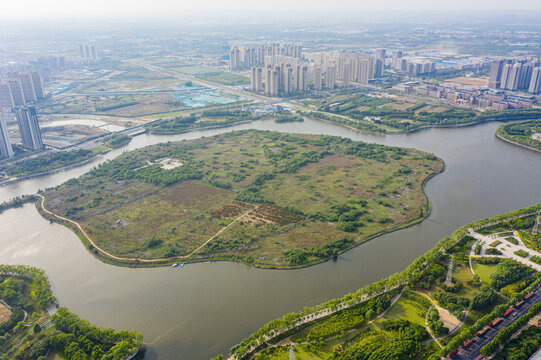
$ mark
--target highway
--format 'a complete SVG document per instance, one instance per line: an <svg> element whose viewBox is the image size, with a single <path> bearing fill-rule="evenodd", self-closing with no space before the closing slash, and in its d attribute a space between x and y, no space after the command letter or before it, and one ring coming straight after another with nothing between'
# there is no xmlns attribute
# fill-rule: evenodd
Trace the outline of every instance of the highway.
<svg viewBox="0 0 541 360"><path fill-rule="evenodd" d="M465 348L460 349L459 353L452 358L454 360L475 360L480 354L480 349L487 344L504 328L509 326L528 312L533 305L541 301L541 288L538 287L534 292L534 295L530 298L521 306L510 314L505 317L501 317L502 321L497 325L493 327L489 327L489 330L480 337L473 337L474 341L470 345Z"/></svg>

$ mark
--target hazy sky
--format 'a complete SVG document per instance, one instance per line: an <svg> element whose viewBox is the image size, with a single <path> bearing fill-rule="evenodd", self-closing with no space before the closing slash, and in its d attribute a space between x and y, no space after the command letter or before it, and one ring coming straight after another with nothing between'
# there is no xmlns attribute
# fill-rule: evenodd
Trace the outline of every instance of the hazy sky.
<svg viewBox="0 0 541 360"><path fill-rule="evenodd" d="M532 10L541 11L541 0L519 0L515 1L503 0L360 0L2 0L0 18L16 20L26 18L39 18L46 19L72 17L109 17L155 16L177 14L189 10L245 10L249 11L262 10L271 10L280 11L288 9L293 10L324 11L334 10L338 11L347 10L351 11L398 10L414 11L419 10L482 10L493 9Z"/></svg>

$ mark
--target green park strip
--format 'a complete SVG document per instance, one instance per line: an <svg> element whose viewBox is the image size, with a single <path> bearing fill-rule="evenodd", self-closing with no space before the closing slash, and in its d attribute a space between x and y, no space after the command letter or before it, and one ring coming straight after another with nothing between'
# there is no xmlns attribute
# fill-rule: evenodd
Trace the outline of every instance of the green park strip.
<svg viewBox="0 0 541 360"><path fill-rule="evenodd" d="M75 229L95 254L120 265L157 266L177 261L188 262L215 260L239 261L261 267L286 269L308 266L328 259L375 236L407 226L422 220L430 213L430 205L422 189L427 179L443 170L444 163L434 156L420 151L358 142L332 136L299 136L261 131L241 131L195 140L161 144L126 153L97 167L89 173L42 193L45 199L41 213L52 220L57 220Z"/></svg>
<svg viewBox="0 0 541 360"><path fill-rule="evenodd" d="M462 226L450 236L443 239L432 249L418 258L403 271L344 296L313 307L307 307L301 312L288 314L267 324L231 349L228 359L246 359L254 357L271 358L291 345L295 354L306 354L306 359L328 358L350 360L361 358L372 359L367 351L373 351L383 358L404 359L439 359L455 350L541 283L541 277L526 266L507 259L485 258L495 265L483 276L488 283L484 283L469 269L469 252L476 240L470 236L470 230L479 231L529 218L541 209L540 204ZM429 330L439 335L443 348L436 347L427 335ZM410 290L402 291L398 300L391 306L387 301L403 287ZM451 283L446 279L447 269L452 257L454 265ZM401 339L393 330L397 327L408 331L407 336ZM395 347L397 339L408 344L405 348ZM368 326L366 320L379 317L372 325ZM362 312L366 308L372 308L372 313ZM482 269L478 266L474 266L475 271ZM440 308L435 312L434 303ZM215 359L226 358L221 355Z"/></svg>
<svg viewBox="0 0 541 360"><path fill-rule="evenodd" d="M496 129L496 135L501 139L517 145L522 146L537 151L541 151L541 120L527 120L524 121L509 123L501 125Z"/></svg>
<svg viewBox="0 0 541 360"><path fill-rule="evenodd" d="M374 96L370 94L346 94L326 98L309 100L305 102L315 108L311 115L315 117L343 124L349 127L367 131L388 133L409 132L431 127L453 127L471 125L488 121L509 121L541 118L541 109L525 109L502 111L487 111L481 113L471 110L447 106L443 107L436 104L428 104L424 102L417 102L413 104L387 97ZM538 119L531 123L539 124Z"/></svg>
<svg viewBox="0 0 541 360"><path fill-rule="evenodd" d="M8 178L23 178L32 176L43 175L54 171L84 164L93 159L97 156L106 153L112 149L125 145L132 140L131 136L118 134L107 137L103 140L103 144L90 149L84 149L60 151L45 155L27 159L14 165L8 166L4 169L0 171L0 174L4 174Z"/></svg>

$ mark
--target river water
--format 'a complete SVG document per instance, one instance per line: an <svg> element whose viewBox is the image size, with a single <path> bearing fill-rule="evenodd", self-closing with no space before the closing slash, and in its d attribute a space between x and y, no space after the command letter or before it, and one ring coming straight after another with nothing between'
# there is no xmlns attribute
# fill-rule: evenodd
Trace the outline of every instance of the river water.
<svg viewBox="0 0 541 360"><path fill-rule="evenodd" d="M55 294L63 306L98 325L117 328L133 328L143 333L148 347L146 359L206 359L227 351L233 345L267 322L284 314L337 297L403 269L415 258L430 248L441 238L449 235L457 228L472 221L541 202L541 155L495 139L494 132L499 123L490 123L467 128L432 129L410 134L380 136L362 133L334 124L313 120L297 123L278 124L265 120L223 129L203 130L172 136L140 135L125 147L115 150L84 166L61 173L32 179L0 188L0 201L56 185L84 173L101 161L118 156L121 152L160 142L199 138L233 130L254 128L296 133L327 134L395 146L412 147L433 153L446 161L447 170L428 182L426 190L434 208L429 218L416 226L380 237L347 252L338 259L305 269L289 271L262 270L230 262L190 264L182 268L131 269L104 264L89 254L74 234L65 227L45 221L31 204L4 212L0 217L0 263L25 264L43 268L49 275Z"/></svg>

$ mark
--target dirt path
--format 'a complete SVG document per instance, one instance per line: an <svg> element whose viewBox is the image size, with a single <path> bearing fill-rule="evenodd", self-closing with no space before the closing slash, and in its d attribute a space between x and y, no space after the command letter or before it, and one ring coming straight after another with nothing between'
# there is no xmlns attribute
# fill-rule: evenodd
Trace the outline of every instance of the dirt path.
<svg viewBox="0 0 541 360"><path fill-rule="evenodd" d="M45 206L45 198L40 194L36 194L36 196L40 197L41 201L40 205L43 211L48 214L59 219L70 223L78 228L81 233L89 243L101 253L113 259L121 261L135 261L147 263L160 262L168 262L178 260L183 260L188 258L194 254L219 235L252 211L256 210L258 206L255 207L242 214L229 224L220 230L201 245L190 253L182 256L170 258L149 259L129 258L121 257L114 255L99 247L91 238L78 222L56 214L48 210Z"/></svg>

